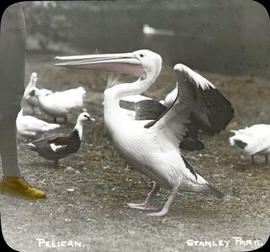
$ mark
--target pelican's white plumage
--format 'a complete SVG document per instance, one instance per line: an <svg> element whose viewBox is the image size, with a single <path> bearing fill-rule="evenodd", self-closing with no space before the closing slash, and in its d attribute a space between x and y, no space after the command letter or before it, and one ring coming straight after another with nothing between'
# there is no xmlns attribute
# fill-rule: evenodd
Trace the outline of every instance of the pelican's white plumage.
<svg viewBox="0 0 270 252"><path fill-rule="evenodd" d="M82 109L83 107L83 98L86 92L84 88L82 87L77 87L79 88L75 88L63 91L55 92L51 94L45 95L42 94L39 89L35 88L31 89L29 94L32 96L37 98L39 108L44 112L49 115L53 116L56 123L56 117L63 117L66 119L68 114L74 109Z"/></svg>
<svg viewBox="0 0 270 252"><path fill-rule="evenodd" d="M219 132L226 127L232 116L233 110L230 103L210 84L192 73L183 65L176 65L175 69L178 83L177 87L178 93L174 102L170 108L157 119L152 121L138 120L134 120L129 117L123 116L119 103L120 100L131 95L138 95L146 91L155 81L161 71L162 61L160 55L148 50L139 50L131 53L62 57L56 57L60 60L66 60L67 62L56 64L60 66L111 71L130 74L139 78L138 80L132 83L122 83L106 89L104 93L104 117L106 130L112 142L121 155L137 170L150 178L154 181L154 187L143 204L128 204L132 208L148 210L154 209L150 206L151 199L158 192L160 185L172 191L171 195L161 211L157 213L152 213L153 216L164 216L168 211L170 206L178 191L178 190L208 193L221 197L222 193L210 186L202 176L198 174L180 152L179 145L183 139L188 130L187 125L193 123L192 118L196 118L196 120L203 128L215 133Z"/></svg>
<svg viewBox="0 0 270 252"><path fill-rule="evenodd" d="M48 123L44 121L34 117L30 115L24 115L23 110L22 108L18 115L17 114L16 124L17 128L17 132L20 136L27 137L33 139L39 137L40 137L41 134L60 127L60 126L61 125L57 124Z"/></svg>
<svg viewBox="0 0 270 252"><path fill-rule="evenodd" d="M234 136L230 137L229 141L232 146L236 146L238 149L252 157L252 161L254 161L253 156L256 155L265 155L265 162L268 163L268 154L270 154L270 125L264 124L255 124L253 126L238 130L233 130Z"/></svg>

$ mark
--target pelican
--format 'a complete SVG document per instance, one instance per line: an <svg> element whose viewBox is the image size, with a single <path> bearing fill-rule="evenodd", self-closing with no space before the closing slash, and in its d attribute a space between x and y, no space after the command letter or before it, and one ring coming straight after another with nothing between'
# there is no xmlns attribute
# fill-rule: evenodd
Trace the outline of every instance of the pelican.
<svg viewBox="0 0 270 252"><path fill-rule="evenodd" d="M179 146L187 130L187 126L194 119L206 129L218 132L224 128L233 115L233 110L230 104L211 83L202 78L192 75L188 67L178 64L174 66L177 77L178 94L172 106L156 120L132 120L128 117L121 116L119 101L124 97L132 95L138 95L146 91L155 81L161 71L162 61L160 55L148 50L140 50L129 53L122 53L56 57L56 59L64 62L55 63L57 66L110 71L127 74L137 77L138 79L131 83L122 83L106 89L104 93L104 118L106 130L112 143L122 156L126 160L137 170L153 180L153 187L144 202L140 204L134 203L127 204L131 208L146 210L156 210L150 203L161 187L168 189L172 192L160 212L152 212L150 216L163 216L167 214L172 203L179 191L199 192L222 197L223 193L213 187L199 174L195 170L181 152Z"/></svg>
<svg viewBox="0 0 270 252"><path fill-rule="evenodd" d="M265 164L268 164L268 156L270 153L270 125L264 124L255 124L253 126L238 130L233 130L231 131L235 134L231 138L230 136L229 141L232 146L236 146L239 150L252 156L251 157L252 163L254 163L254 155L264 155L265 157Z"/></svg>

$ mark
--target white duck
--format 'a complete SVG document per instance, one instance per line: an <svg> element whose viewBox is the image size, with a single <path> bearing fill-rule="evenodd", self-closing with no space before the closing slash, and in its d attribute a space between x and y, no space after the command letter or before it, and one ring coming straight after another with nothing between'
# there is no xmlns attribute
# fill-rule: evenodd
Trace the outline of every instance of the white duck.
<svg viewBox="0 0 270 252"><path fill-rule="evenodd" d="M37 98L39 108L45 113L53 117L54 119L55 124L56 122L57 117L64 117L66 122L67 120L67 116L72 110L77 109L82 109L83 107L83 98L86 92L84 88L83 87L79 87L77 88L70 89L63 91L55 92L51 94L45 95L42 94L39 89L35 88L32 88L29 93L29 95Z"/></svg>
<svg viewBox="0 0 270 252"><path fill-rule="evenodd" d="M153 209L150 204L153 197L162 186L172 191L171 195L160 212L150 214L153 216L162 216L167 214L170 206L177 194L179 190L214 194L218 197L222 197L223 194L208 184L206 180L196 172L189 162L182 155L179 148L179 144L187 131L187 125L193 122L193 118L205 128L214 132L218 132L223 129L232 118L233 112L231 105L219 92L211 83L204 79L198 78L192 72L189 68L181 64L175 65L174 69L177 75L178 91L177 97L170 109L156 120L152 121L138 120L132 120L128 117L121 116L119 103L120 99L127 96L140 94L147 90L155 81L161 70L162 58L157 54L148 50L140 50L131 53L105 54L78 56L56 57L56 59L68 61L66 62L55 64L59 66L112 71L129 74L138 77L138 80L132 83L122 83L105 90L104 111L105 126L111 140L115 147L120 153L135 169L149 177L155 182L152 190L142 204L129 204L129 207L138 209L151 210Z"/></svg>
<svg viewBox="0 0 270 252"><path fill-rule="evenodd" d="M254 163L254 155L264 155L265 157L265 163L268 164L268 156L270 153L270 125L264 124L257 124L243 129L237 130L233 130L231 131L235 134L231 138L230 136L229 141L232 146L235 146L240 150L245 153L249 155L251 155L252 163Z"/></svg>
<svg viewBox="0 0 270 252"><path fill-rule="evenodd" d="M79 149L81 144L83 133L83 121L95 121L95 119L90 116L87 112L83 112L78 116L76 125L70 135L66 136L51 136L35 140L26 145L32 150L38 153L42 157L48 160L53 160L55 163L55 168L58 168L58 160L63 158L73 153L76 153Z"/></svg>
<svg viewBox="0 0 270 252"><path fill-rule="evenodd" d="M22 106L28 105L32 109L32 113L35 113L35 107L39 106L38 105L38 103L37 98L30 95L29 94L33 87L37 88L36 85L38 79L37 74L36 72L33 72L30 77L29 83L25 89L23 97L23 102ZM39 89L39 92L43 95L47 95L53 93L51 90L46 89L42 88L43 89Z"/></svg>
<svg viewBox="0 0 270 252"><path fill-rule="evenodd" d="M21 109L17 116L16 120L17 132L20 137L25 137L30 139L34 139L39 137L44 133L55 129L61 127L59 126L61 125L57 124L48 123L42 120L36 118L30 115L24 115L24 113L23 109Z"/></svg>

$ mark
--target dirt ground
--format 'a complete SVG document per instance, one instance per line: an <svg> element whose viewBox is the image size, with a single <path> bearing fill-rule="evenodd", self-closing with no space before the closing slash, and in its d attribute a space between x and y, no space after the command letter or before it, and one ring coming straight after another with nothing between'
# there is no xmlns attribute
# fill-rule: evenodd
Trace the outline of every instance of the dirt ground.
<svg viewBox="0 0 270 252"><path fill-rule="evenodd" d="M33 71L37 71L39 78L38 86L58 90L62 90L82 85L87 91L85 106L96 121L85 125L83 143L78 153L61 160L60 169L55 169L52 162L43 159L20 144L18 144L21 172L30 184L46 192L47 200L36 202L1 195L1 217L3 234L9 246L19 251L125 251L160 251L165 252L188 251L247 251L262 246L269 236L270 216L270 165L264 165L264 157L256 157L257 164L252 165L249 157L241 154L228 144L231 129L237 129L257 123L269 123L270 89L269 82L249 77L226 76L212 73L201 73L207 78L230 100L235 109L235 117L224 132L213 137L204 137L205 149L199 152L186 152L185 156L210 183L226 194L225 198L219 199L197 194L180 193L174 202L167 216L159 218L147 216L145 212L127 208L126 203L143 201L151 187L150 181L130 168L114 149L104 134L103 108L102 103L107 74L98 72L61 69L53 66L52 62L30 60L27 65L27 77ZM165 67L157 81L146 94L158 99L163 98L175 85L175 75L171 69ZM162 189L153 202L156 207L162 207L170 193ZM69 122L57 131L69 132L73 127L78 113L74 113L69 116ZM42 113L39 117L50 121L53 120Z"/></svg>

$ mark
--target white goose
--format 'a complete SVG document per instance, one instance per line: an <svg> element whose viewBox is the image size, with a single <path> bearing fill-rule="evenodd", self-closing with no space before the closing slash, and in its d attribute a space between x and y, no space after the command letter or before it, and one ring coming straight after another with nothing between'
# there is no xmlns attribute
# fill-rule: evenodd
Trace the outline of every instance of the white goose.
<svg viewBox="0 0 270 252"><path fill-rule="evenodd" d="M42 94L39 89L35 88L32 88L29 93L29 95L37 98L39 108L45 113L53 117L54 118L54 122L56 122L57 117L64 117L66 122L67 120L67 116L72 110L77 109L82 109L83 107L83 98L86 92L84 88L82 87L77 87L79 88L75 88L59 92L55 92L51 94L45 95Z"/></svg>
<svg viewBox="0 0 270 252"><path fill-rule="evenodd" d="M203 79L193 75L187 67L181 64L177 64L174 68L177 74L178 90L177 98L172 106L159 118L153 121L137 120L132 120L127 117L123 117L120 111L119 100L126 96L140 94L148 89L155 81L161 71L162 59L158 54L148 50L141 50L130 53L108 54L78 56L56 57L56 59L67 61L55 65L67 67L91 69L112 71L129 74L138 77L138 80L132 83L122 83L105 90L104 115L106 129L114 146L120 153L135 169L149 177L155 182L152 190L142 204L127 204L132 208L148 210L154 209L150 204L153 197L162 186L172 191L171 195L160 212L150 214L153 216L162 216L167 214L170 206L177 194L179 190L208 193L221 197L223 194L208 184L206 180L194 170L190 163L184 158L179 149L179 144L187 131L187 125L193 122L193 118L206 129L218 132L225 127L232 117L233 111L230 104L211 83Z"/></svg>
<svg viewBox="0 0 270 252"><path fill-rule="evenodd" d="M36 72L33 72L30 77L29 83L25 89L23 97L23 106L28 105L32 109L32 113L35 113L35 107L39 106L38 105L38 103L37 98L30 95L29 94L32 89L33 88L37 88L36 85L38 79L37 74ZM42 88L44 89L39 89L39 92L43 95L47 95L53 93L51 90L46 89Z"/></svg>
<svg viewBox="0 0 270 252"><path fill-rule="evenodd" d="M237 130L233 130L231 131L235 134L231 138L230 136L229 141L232 146L235 146L240 150L245 153L249 155L251 155L252 163L254 163L254 155L264 155L265 157L265 163L268 164L268 156L270 153L270 125L264 124L257 124L243 129Z"/></svg>
<svg viewBox="0 0 270 252"><path fill-rule="evenodd" d="M60 125L59 124L55 124L44 122L46 121L41 120L29 115L24 115L24 113L23 109L21 109L17 116L16 120L17 132L20 137L24 137L28 138L33 139L40 137L42 133L44 133L55 129L60 127Z"/></svg>

